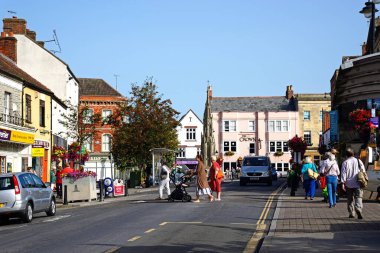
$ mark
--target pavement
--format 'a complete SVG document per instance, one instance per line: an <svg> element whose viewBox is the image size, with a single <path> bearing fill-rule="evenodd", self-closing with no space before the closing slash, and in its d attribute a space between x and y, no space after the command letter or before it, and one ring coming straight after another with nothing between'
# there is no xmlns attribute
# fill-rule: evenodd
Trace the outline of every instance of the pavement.
<svg viewBox="0 0 380 253"><path fill-rule="evenodd" d="M315 197L314 200L304 200L304 190L300 186L296 192L296 196L290 196L290 188L285 189L279 198L272 222L267 235L266 235L259 251L260 253L277 252L359 252L380 252L380 204L375 200L363 200L363 221L356 218L348 218L346 198L341 198L335 208L328 208L328 204L322 201L323 197ZM322 196L320 190L317 190L316 196Z"/></svg>

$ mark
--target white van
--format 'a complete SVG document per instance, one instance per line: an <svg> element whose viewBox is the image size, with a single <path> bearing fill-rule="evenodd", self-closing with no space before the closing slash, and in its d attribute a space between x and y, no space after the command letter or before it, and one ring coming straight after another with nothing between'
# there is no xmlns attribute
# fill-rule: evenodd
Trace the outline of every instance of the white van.
<svg viewBox="0 0 380 253"><path fill-rule="evenodd" d="M240 185L243 186L249 183L265 183L272 186L272 170L270 158L266 156L245 156L242 163L240 181Z"/></svg>

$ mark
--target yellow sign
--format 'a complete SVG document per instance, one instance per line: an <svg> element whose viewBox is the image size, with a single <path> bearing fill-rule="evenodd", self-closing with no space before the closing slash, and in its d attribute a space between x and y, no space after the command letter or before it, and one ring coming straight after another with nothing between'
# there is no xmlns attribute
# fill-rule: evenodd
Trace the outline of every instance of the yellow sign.
<svg viewBox="0 0 380 253"><path fill-rule="evenodd" d="M10 141L18 142L22 143L33 144L34 142L34 134L26 133L21 132L12 130L11 132Z"/></svg>
<svg viewBox="0 0 380 253"><path fill-rule="evenodd" d="M44 148L32 148L32 157L44 157Z"/></svg>

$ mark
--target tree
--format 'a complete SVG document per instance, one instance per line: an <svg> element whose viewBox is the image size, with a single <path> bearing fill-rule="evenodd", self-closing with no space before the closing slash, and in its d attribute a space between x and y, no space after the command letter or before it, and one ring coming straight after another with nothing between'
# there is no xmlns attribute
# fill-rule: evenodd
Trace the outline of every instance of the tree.
<svg viewBox="0 0 380 253"><path fill-rule="evenodd" d="M59 133L62 135L73 140L77 143L77 146L82 147L82 145L95 136L98 131L97 129L101 121L101 115L97 113L95 115L93 112L88 106L81 106L78 111L78 106L69 104L68 109L68 113L61 114L63 120L59 119L58 121L65 127L66 131ZM79 155L79 161L82 159Z"/></svg>
<svg viewBox="0 0 380 253"><path fill-rule="evenodd" d="M151 79L147 79L142 86L132 84L131 93L131 98L123 105L121 105L119 115L114 116L122 121L114 119L116 129L113 137L112 152L115 164L122 170L127 164L131 167L139 167L141 170L145 165L150 163L152 157L150 151L153 148L163 147L169 149L178 149L178 141L176 128L180 122L176 119L179 113L173 109L171 101L167 99L165 100L158 93L156 85L152 83Z"/></svg>

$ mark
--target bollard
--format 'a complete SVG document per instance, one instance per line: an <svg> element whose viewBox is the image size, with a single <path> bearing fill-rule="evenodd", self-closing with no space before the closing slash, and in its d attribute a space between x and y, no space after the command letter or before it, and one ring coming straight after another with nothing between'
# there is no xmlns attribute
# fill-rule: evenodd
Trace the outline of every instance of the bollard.
<svg viewBox="0 0 380 253"><path fill-rule="evenodd" d="M104 194L103 196L104 188L104 183L103 179L100 179L99 182L99 186L100 196L99 200L100 202L104 201Z"/></svg>
<svg viewBox="0 0 380 253"><path fill-rule="evenodd" d="M64 188L64 200L63 205L68 205L67 194L67 185L65 185Z"/></svg>
<svg viewBox="0 0 380 253"><path fill-rule="evenodd" d="M125 191L124 196L128 196L129 194L128 193L128 189L127 180L124 181L124 185L125 189L124 187Z"/></svg>

